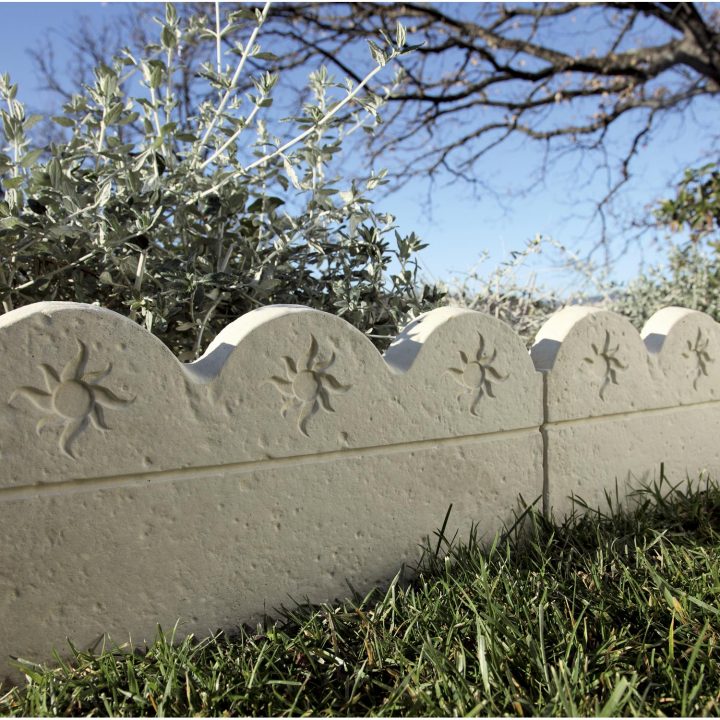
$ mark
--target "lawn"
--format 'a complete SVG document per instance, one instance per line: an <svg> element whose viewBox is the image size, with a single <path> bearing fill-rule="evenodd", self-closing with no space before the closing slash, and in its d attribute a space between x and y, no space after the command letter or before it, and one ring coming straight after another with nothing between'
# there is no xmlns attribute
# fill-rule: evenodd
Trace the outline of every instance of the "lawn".
<svg viewBox="0 0 720 720"><path fill-rule="evenodd" d="M720 486L705 480L673 489L666 480L637 492L634 510L579 514L564 523L550 523L530 510L523 523L487 549L473 537L447 539L440 530L424 559L420 575L411 583L394 582L390 588L341 605L294 609L272 627L247 629L232 637L221 634L202 640L189 638L173 647L171 633L161 634L143 654L120 649L97 655L77 653L73 664L52 668L26 667L27 686L0 689L0 714L7 715L362 715L717 715L720 711L719 615L720 575Z"/></svg>

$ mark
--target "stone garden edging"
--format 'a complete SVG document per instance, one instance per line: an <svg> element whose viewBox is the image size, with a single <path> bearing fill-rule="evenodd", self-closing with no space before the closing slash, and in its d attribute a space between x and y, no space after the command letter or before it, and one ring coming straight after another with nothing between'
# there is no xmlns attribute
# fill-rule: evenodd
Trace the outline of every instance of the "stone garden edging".
<svg viewBox="0 0 720 720"><path fill-rule="evenodd" d="M296 600L327 601L389 581L403 565L417 562L421 541L439 527L452 503L446 534L462 538L472 523L489 539L526 504L542 499L546 513L566 514L573 494L595 506L605 504L605 492L624 496L632 483L657 477L661 462L672 479L720 471L720 363L720 326L702 312L667 307L652 316L640 336L625 318L596 308L568 307L548 319L529 354L511 327L482 313L456 308L439 308L409 323L382 357L364 335L336 316L298 306L270 306L244 315L221 332L200 360L183 366L159 340L125 317L91 305L47 301L0 315L0 676L19 677L7 663L11 655L39 661L67 648L66 637L85 648L107 632L115 642L152 640L158 622L167 630L180 618L179 636L192 632L201 635L256 619Z"/></svg>

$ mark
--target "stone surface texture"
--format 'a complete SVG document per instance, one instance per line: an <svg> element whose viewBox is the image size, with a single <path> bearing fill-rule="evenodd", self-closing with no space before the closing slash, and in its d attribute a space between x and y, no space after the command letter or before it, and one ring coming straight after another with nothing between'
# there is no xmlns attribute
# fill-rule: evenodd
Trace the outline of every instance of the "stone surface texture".
<svg viewBox="0 0 720 720"><path fill-rule="evenodd" d="M168 631L179 620L178 637L190 632L202 635L258 619L296 601L328 601L348 595L348 582L360 592L390 580L406 564L410 569L419 558L421 544L439 528L451 503L447 534L464 537L474 523L488 538L514 519L520 495L528 504L540 498L543 489L542 380L520 339L502 322L473 311L445 308L425 314L409 325L382 357L365 336L337 317L298 306L275 306L254 311L227 326L197 362L183 366L162 343L130 320L96 306L54 302L35 304L0 316L0 674L19 679L8 660L13 656L40 662L51 658L53 648L68 655L67 636L80 648L92 646L105 633L116 643L151 641L159 624Z"/></svg>
<svg viewBox="0 0 720 720"><path fill-rule="evenodd" d="M329 601L388 582L403 566L411 570L452 504L446 534L462 539L473 524L487 540L513 520L521 508L542 498L546 513L561 517L573 509L572 497L606 508L609 496L624 500L633 485L659 477L661 462L673 484L705 472L720 478L720 326L703 313L670 307L654 314L640 334L622 317L597 308L569 307L554 315L541 329L530 352L508 326L484 314L457 308L440 308L411 321L382 356L362 334L337 317L298 306L273 306L254 311L227 326L198 361L184 366L156 339L130 320L92 305L39 303L0 316L0 675L20 679L9 658L43 661L68 653L67 636L82 649L106 635L115 643L151 641L158 627L203 635L255 621L297 601Z"/></svg>
<svg viewBox="0 0 720 720"><path fill-rule="evenodd" d="M580 498L590 506L607 509L609 502L623 501L633 487L660 479L661 462L672 484L682 483L688 476L696 480L700 471L720 478L720 445L717 441L720 419L718 396L720 389L720 326L705 314L681 308L665 308L652 316L639 335L626 319L607 311L591 308L569 307L555 314L540 331L531 352L537 368L544 372L545 401L543 433L545 457L546 509L558 516L566 515L573 506L570 497Z"/></svg>

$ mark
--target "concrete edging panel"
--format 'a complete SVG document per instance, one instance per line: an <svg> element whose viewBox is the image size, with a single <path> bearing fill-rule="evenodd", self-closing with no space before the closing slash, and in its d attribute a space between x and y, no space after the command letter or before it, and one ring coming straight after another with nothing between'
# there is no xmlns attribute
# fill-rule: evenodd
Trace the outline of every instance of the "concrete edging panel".
<svg viewBox="0 0 720 720"><path fill-rule="evenodd" d="M328 601L348 594L347 580L360 592L392 578L403 564L416 562L421 542L440 526L450 503L453 507L447 532L461 536L475 523L488 538L514 517L518 495L531 503L542 494L542 381L520 339L504 323L476 312L445 307L423 315L402 331L383 358L364 335L336 316L297 306L275 306L253 311L227 326L197 362L183 366L157 338L126 318L94 306L71 303L39 303L0 316L0 548L0 676L11 655L39 662L67 649L66 636L84 648L106 633L116 642L152 640L158 622L167 630L180 620L180 634L204 634L253 620L295 600Z"/></svg>

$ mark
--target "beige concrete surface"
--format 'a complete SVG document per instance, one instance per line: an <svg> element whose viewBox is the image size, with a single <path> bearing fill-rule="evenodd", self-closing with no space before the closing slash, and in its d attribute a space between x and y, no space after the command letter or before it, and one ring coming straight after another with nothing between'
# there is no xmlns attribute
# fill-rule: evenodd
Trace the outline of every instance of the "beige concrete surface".
<svg viewBox="0 0 720 720"><path fill-rule="evenodd" d="M523 344L506 325L476 312L443 309L426 314L410 325L383 358L362 334L335 316L295 306L266 307L240 318L219 334L201 360L183 367L158 340L127 319L96 307L67 303L42 303L0 316L0 676L12 655L38 661L50 659L52 647L67 655L66 635L82 649L108 632L116 642L151 640L158 622L167 630L180 620L180 633L231 629L295 599L328 600L349 594L347 580L362 593L418 559L418 546L440 526L451 503L450 531L466 535L473 522L489 537L513 519L519 494L530 503L542 493L542 383Z"/></svg>
<svg viewBox="0 0 720 720"><path fill-rule="evenodd" d="M632 488L659 479L662 462L668 479L674 484L683 484L688 477L697 480L700 472L720 477L720 446L716 440L720 429L720 404L717 399L720 382L720 326L703 313L680 308L665 308L654 315L639 334L626 319L601 309L572 307L564 309L552 317L539 332L531 352L537 368L543 372L545 383L545 422L543 427L546 471L546 509L557 517L565 516L573 506L570 497L579 497L591 506L607 510L606 490L614 501L623 500Z"/></svg>
<svg viewBox="0 0 720 720"><path fill-rule="evenodd" d="M298 306L272 306L247 314L221 332L199 361L183 366L158 339L120 315L92 306L69 303L40 303L0 316L0 677L20 678L8 665L11 655L43 662L55 648L67 656L66 636L83 649L107 634L117 643L152 641L157 624L201 635L255 621L295 601L329 602L388 582L400 569L410 572L452 505L447 533L463 539L474 524L486 540L512 521L522 505L543 497L545 510L559 518L571 511L574 497L599 508L626 498L632 487L659 479L661 462L673 484L703 473L720 478L720 326L704 313L668 307L653 315L640 334L622 317L596 308L570 307L558 312L542 327L530 352L508 326L478 312L445 307L416 318L399 334L383 357L360 332L339 318Z"/></svg>

